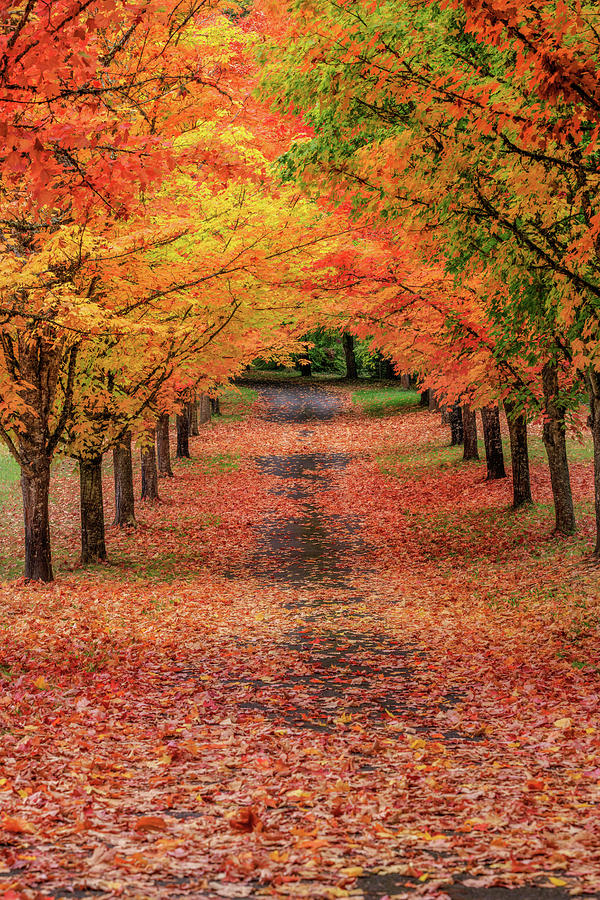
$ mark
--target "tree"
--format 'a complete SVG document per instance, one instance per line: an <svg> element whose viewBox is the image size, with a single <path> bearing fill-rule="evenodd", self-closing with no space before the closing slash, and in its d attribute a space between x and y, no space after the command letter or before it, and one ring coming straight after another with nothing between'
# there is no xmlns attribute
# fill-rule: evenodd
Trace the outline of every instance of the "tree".
<svg viewBox="0 0 600 900"><path fill-rule="evenodd" d="M0 188L3 201L2 238L3 259L0 275L3 410L0 423L0 434L21 467L26 531L25 577L44 580L52 579L48 518L49 469L51 461L72 415L78 361L99 333L119 332L119 312L105 288L115 262L143 257L152 239L144 232L148 217L143 194L167 176L174 164L173 139L182 126L182 109L172 107L173 88L187 85L194 103L200 97L196 47L178 39L193 28L207 4L126 3L92 11L87 3L58 2L42 12L35 1L12 8L10 23L2 35L0 115L9 152L3 157ZM139 114L152 91L154 120ZM158 141L154 125L160 120L161 136Z"/></svg>
<svg viewBox="0 0 600 900"><path fill-rule="evenodd" d="M388 233L392 221L421 231L430 258L443 260L445 271L463 282L473 276L504 367L524 360L533 378L513 383L513 400L523 406L526 418L550 410L560 433L569 410L580 402L584 374L595 370L600 279L597 206L598 114L595 56L598 46L591 4L547 3L541 13L523 0L508 8L500 1L455 2L442 8L435 4L354 1L343 6L324 0L289 8L278 55L270 57L269 90L276 90L277 102L303 110L314 136L297 144L283 159L284 175L298 179L309 193L327 191L333 203L346 204L358 220ZM542 398L542 372L547 362L559 359L564 404ZM546 443L556 506L564 505L567 480L564 458ZM310 100L318 89L319 105ZM510 396L503 388L498 399Z"/></svg>
<svg viewBox="0 0 600 900"><path fill-rule="evenodd" d="M5 206L0 287L1 391L0 434L22 468L26 531L26 577L46 580L52 577L47 507L50 463L58 448L91 465L140 423L177 367L190 369L185 378L195 384L202 365L218 383L260 348L291 346L306 325L300 273L318 240L332 239L323 215L289 190L273 190L266 176L268 141L245 127L256 108L246 101L248 65L240 30L209 1L183 4L125 3L94 17L86 5L52 4L53 28L35 13L36 3L26 3L2 37L5 51L0 76L11 91L10 102L1 101L11 151L3 161L1 190ZM307 240L307 228L320 220L319 234ZM273 306L273 286L278 287L279 305Z"/></svg>
<svg viewBox="0 0 600 900"><path fill-rule="evenodd" d="M354 351L354 338L349 332L344 331L342 335L343 345L346 363L346 378L350 380L354 380L358 377L356 359Z"/></svg>

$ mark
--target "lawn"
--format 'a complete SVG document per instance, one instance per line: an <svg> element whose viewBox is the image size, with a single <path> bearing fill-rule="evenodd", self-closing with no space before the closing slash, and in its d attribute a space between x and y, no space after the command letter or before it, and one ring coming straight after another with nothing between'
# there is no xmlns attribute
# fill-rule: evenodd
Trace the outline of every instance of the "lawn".
<svg viewBox="0 0 600 900"><path fill-rule="evenodd" d="M420 392L413 390L407 390L396 385L384 386L379 384L375 386L369 385L355 389L352 395L352 402L359 407L362 412L371 417L381 417L398 412L404 412L411 408L419 408L420 398Z"/></svg>

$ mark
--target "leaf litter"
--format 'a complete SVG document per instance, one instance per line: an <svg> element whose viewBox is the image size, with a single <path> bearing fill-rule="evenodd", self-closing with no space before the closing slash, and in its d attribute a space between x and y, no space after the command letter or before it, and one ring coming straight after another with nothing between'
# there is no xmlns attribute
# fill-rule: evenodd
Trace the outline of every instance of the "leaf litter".
<svg viewBox="0 0 600 900"><path fill-rule="evenodd" d="M535 555L548 539L540 525L527 546L511 544L507 527L473 538L453 528L467 508L502 515L510 485L481 486L481 472L471 467L396 479L382 472L376 457L391 448L415 448L444 437L429 412L369 421L356 417L343 390L304 387L262 390L259 408L249 420L207 429L195 442L195 453L240 453L237 471L211 471L195 460L162 485L163 504L142 510L138 534L109 533L119 565L96 572L65 572L51 588L6 583L1 590L3 607L0 802L0 896L7 900L59 897L302 897L555 898L600 892L599 764L597 640L579 630L576 654L585 655L585 668L573 667L570 612L562 594L533 595L534 584L569 585L573 596L593 595L593 578L564 554ZM75 516L66 516L61 539L68 545ZM535 598L528 603L499 602L517 592ZM75 504L74 485L63 482L64 500ZM149 572L135 562L159 561ZM446 515L447 542L438 520Z"/></svg>

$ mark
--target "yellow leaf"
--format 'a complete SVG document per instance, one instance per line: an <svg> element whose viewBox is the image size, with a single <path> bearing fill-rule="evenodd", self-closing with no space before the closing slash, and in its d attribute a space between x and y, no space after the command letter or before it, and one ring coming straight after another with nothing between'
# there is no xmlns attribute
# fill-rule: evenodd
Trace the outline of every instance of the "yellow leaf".
<svg viewBox="0 0 600 900"><path fill-rule="evenodd" d="M362 866L350 866L352 867L347 867L340 870L342 875L353 878L362 876L364 870Z"/></svg>
<svg viewBox="0 0 600 900"><path fill-rule="evenodd" d="M428 873L424 873L419 877L419 881L421 882L425 882L429 877L429 875Z"/></svg>
<svg viewBox="0 0 600 900"><path fill-rule="evenodd" d="M553 724L556 728L563 729L567 729L571 727L573 723L571 718L567 717L555 720Z"/></svg>
<svg viewBox="0 0 600 900"><path fill-rule="evenodd" d="M342 713L339 717L334 720L338 724L349 724L352 720L352 714Z"/></svg>
<svg viewBox="0 0 600 900"><path fill-rule="evenodd" d="M294 789L287 792L285 796L290 800L300 802L312 799L314 794L308 792L301 789Z"/></svg>
<svg viewBox="0 0 600 900"><path fill-rule="evenodd" d="M557 877L551 876L549 876L548 879L553 886L561 887L567 885L567 882L563 879Z"/></svg>
<svg viewBox="0 0 600 900"><path fill-rule="evenodd" d="M44 676L39 676L34 682L34 686L39 690L46 690L49 688L49 684Z"/></svg>

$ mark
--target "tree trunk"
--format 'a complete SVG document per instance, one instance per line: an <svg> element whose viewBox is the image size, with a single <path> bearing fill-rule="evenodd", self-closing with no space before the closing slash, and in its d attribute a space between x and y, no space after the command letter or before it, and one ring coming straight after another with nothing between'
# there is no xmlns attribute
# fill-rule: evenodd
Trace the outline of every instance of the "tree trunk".
<svg viewBox="0 0 600 900"><path fill-rule="evenodd" d="M464 439L464 431L461 406L456 402L449 410L449 422L451 430L451 446L457 446L462 444Z"/></svg>
<svg viewBox="0 0 600 900"><path fill-rule="evenodd" d="M40 457L21 473L21 484L23 500L25 532L25 578L29 580L48 582L53 580L50 537L49 508L50 461Z"/></svg>
<svg viewBox="0 0 600 900"><path fill-rule="evenodd" d="M173 477L173 472L171 466L169 423L169 414L160 414L157 420L156 427L156 439L157 455L158 473L160 477Z"/></svg>
<svg viewBox="0 0 600 900"><path fill-rule="evenodd" d="M420 398L420 406L428 408L430 403L430 390L429 389L421 391Z"/></svg>
<svg viewBox="0 0 600 900"><path fill-rule="evenodd" d="M107 557L105 538L105 530L102 485L102 455L89 459L79 459L80 485L81 541L81 563L85 565L105 561Z"/></svg>
<svg viewBox="0 0 600 900"><path fill-rule="evenodd" d="M496 480L506 477L503 454L503 450L500 423L499 410L497 406L485 408L481 410L486 454L487 470L487 480Z"/></svg>
<svg viewBox="0 0 600 900"><path fill-rule="evenodd" d="M308 377L312 377L312 366L310 361L306 362L299 362L299 368L301 376Z"/></svg>
<svg viewBox="0 0 600 900"><path fill-rule="evenodd" d="M548 458L555 510L555 531L562 534L571 534L576 526L566 446L565 406L559 399L558 368L555 362L545 363L542 373L544 396L544 413L543 438Z"/></svg>
<svg viewBox="0 0 600 900"><path fill-rule="evenodd" d="M406 390L410 390L412 385L411 384L411 375L408 373L403 373L400 377L401 387Z"/></svg>
<svg viewBox="0 0 600 900"><path fill-rule="evenodd" d="M511 452L511 458L513 482L513 509L524 505L532 503L528 450L527 427L527 422L524 414L516 414L514 405L506 400L504 404L509 429Z"/></svg>
<svg viewBox="0 0 600 900"><path fill-rule="evenodd" d="M176 458L190 458L189 445L189 422L188 411L186 407L184 407L181 414L178 414L176 419L177 431L177 439Z"/></svg>
<svg viewBox="0 0 600 900"><path fill-rule="evenodd" d="M468 404L464 404L462 408L463 433L464 445L463 460L467 461L479 459L477 427L477 421L475 413Z"/></svg>
<svg viewBox="0 0 600 900"><path fill-rule="evenodd" d="M205 394L201 394L199 400L199 424L202 425L209 424L211 420L212 410L212 405L209 397Z"/></svg>
<svg viewBox="0 0 600 900"><path fill-rule="evenodd" d="M158 485L158 474L156 452L154 440L141 447L141 478L142 482L141 499L150 502L155 502L159 500Z"/></svg>
<svg viewBox="0 0 600 900"><path fill-rule="evenodd" d="M135 506L132 459L131 433L127 431L120 444L113 449L114 484L115 494L115 518L113 524L121 527L128 526L136 527L135 512Z"/></svg>
<svg viewBox="0 0 600 900"><path fill-rule="evenodd" d="M387 380L397 380L397 374L392 361L385 357L382 361L382 377Z"/></svg>
<svg viewBox="0 0 600 900"><path fill-rule="evenodd" d="M588 374L587 380L590 393L590 417L589 422L592 433L594 450L594 494L595 504L596 538L594 556L600 559L600 374L593 371Z"/></svg>
<svg viewBox="0 0 600 900"><path fill-rule="evenodd" d="M430 412L434 412L439 411L440 407L434 391L431 389L429 390L428 407Z"/></svg>
<svg viewBox="0 0 600 900"><path fill-rule="evenodd" d="M220 408L220 397L212 398L210 399L211 407L212 415L216 416L220 416L222 414Z"/></svg>
<svg viewBox="0 0 600 900"><path fill-rule="evenodd" d="M195 400L187 404L189 423L189 432L191 436L199 436L199 400Z"/></svg>
<svg viewBox="0 0 600 900"><path fill-rule="evenodd" d="M342 341L345 358L346 368L346 379L351 380L357 380L357 366L354 345L354 336L344 331L342 335Z"/></svg>

